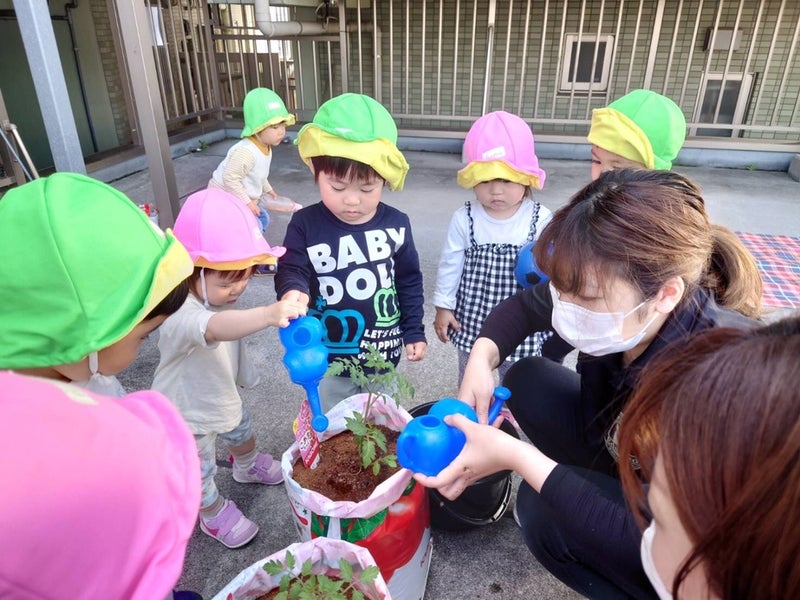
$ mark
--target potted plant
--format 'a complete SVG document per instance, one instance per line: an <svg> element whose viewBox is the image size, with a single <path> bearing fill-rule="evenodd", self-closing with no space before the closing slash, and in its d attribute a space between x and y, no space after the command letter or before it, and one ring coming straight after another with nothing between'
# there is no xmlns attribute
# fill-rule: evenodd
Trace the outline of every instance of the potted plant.
<svg viewBox="0 0 800 600"><path fill-rule="evenodd" d="M310 541L294 544L246 568L215 596L214 600L291 600L296 598L306 600L392 600L387 587L373 558L366 549L344 541L325 538L317 538Z"/></svg>
<svg viewBox="0 0 800 600"><path fill-rule="evenodd" d="M282 462L285 484L296 524L301 540L326 537L348 541L368 549L377 563L393 597L402 600L415 600L423 597L431 555L430 524L427 490L413 479L409 471L398 467L393 449L398 434L413 417L399 405L399 398L413 396L413 389L407 379L373 347L368 347L364 361L340 360L331 364L328 373L337 375L347 373L352 380L369 391L343 400L326 414L330 424L320 435L320 460L315 469L307 469L300 459L300 448L296 442L283 454ZM394 399L382 390L393 391Z"/></svg>

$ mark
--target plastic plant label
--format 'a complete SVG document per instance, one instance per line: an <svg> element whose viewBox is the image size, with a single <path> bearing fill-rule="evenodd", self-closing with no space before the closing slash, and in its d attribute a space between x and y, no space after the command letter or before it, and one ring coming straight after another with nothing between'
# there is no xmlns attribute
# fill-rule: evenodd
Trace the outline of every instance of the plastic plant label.
<svg viewBox="0 0 800 600"><path fill-rule="evenodd" d="M303 463L306 468L315 469L319 461L319 455L320 443L317 434L312 427L312 419L313 415L307 398L301 404L300 412L298 416L298 424L295 436Z"/></svg>

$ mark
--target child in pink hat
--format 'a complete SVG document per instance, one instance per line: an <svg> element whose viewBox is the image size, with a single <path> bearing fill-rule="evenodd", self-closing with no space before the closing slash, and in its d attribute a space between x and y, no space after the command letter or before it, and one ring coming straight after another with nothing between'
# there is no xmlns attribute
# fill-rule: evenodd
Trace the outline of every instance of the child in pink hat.
<svg viewBox="0 0 800 600"><path fill-rule="evenodd" d="M189 279L189 295L182 307L163 323L158 344L160 356L152 387L164 393L176 405L195 436L201 464L202 494L200 509L200 529L229 548L240 547L252 540L258 532L258 526L244 515L234 502L221 496L215 484L216 464L215 444L218 437L233 455L233 477L237 482L276 485L283 481L280 463L268 454L257 452L250 418L242 403L238 388L256 386L259 376L246 353L243 337L269 327L287 327L290 320L306 313L306 306L291 299L248 309L233 308L257 266L285 253L285 248L269 245L263 236L256 218L246 205L224 190L211 188L189 195L176 220L173 233L189 252L196 268Z"/></svg>
<svg viewBox="0 0 800 600"><path fill-rule="evenodd" d="M79 387L62 382L0 371L0 455L4 456L3 477L5 489L0 507L0 598L40 599L57 598L124 598L132 600L167 599L182 570L186 546L196 519L200 482L197 476L198 462L193 437L170 402L158 392L144 391L117 398L97 395Z"/></svg>
<svg viewBox="0 0 800 600"><path fill-rule="evenodd" d="M528 124L518 116L502 111L495 111L481 117L471 126L464 143L465 167L458 172L457 181L462 187L474 190L476 202L467 201L452 217L439 265L433 301L436 309L434 328L438 338L446 344L449 340L458 349L460 386L470 351L485 318L494 306L522 288L513 274L518 254L526 243L532 242L552 216L550 211L531 198L531 189L541 190L545 181L545 171L540 168L534 147L534 137ZM521 357L541 355L541 347L550 332L531 335L498 369L501 380L509 366Z"/></svg>

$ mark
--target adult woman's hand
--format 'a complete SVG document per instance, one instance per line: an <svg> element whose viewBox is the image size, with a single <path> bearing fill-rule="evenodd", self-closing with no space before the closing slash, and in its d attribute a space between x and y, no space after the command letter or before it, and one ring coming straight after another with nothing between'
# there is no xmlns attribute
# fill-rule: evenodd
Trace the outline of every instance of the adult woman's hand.
<svg viewBox="0 0 800 600"><path fill-rule="evenodd" d="M446 423L462 431L466 437L466 444L458 456L435 477L426 476L420 473L414 474L414 478L421 484L427 487L436 488L445 498L452 500L456 498L471 484L487 476L502 470L508 469L516 471L535 489L539 492L544 481L557 464L529 444L511 436L498 428L477 424L459 413L445 417Z"/></svg>
<svg viewBox="0 0 800 600"><path fill-rule="evenodd" d="M472 346L459 393L459 399L475 408L480 423L484 424L488 423L488 410L492 400L492 396L495 386L495 381L493 371L499 363L499 353L498 348L494 342L487 338L478 338Z"/></svg>

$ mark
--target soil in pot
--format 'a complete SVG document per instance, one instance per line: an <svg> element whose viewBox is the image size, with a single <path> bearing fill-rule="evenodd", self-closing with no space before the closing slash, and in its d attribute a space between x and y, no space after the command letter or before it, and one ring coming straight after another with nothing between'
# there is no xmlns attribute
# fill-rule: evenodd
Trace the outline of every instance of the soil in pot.
<svg viewBox="0 0 800 600"><path fill-rule="evenodd" d="M307 469L300 459L294 464L292 478L304 488L315 491L334 501L350 501L359 502L367 499L378 485L400 470L400 466L393 468L383 466L376 477L371 469L363 470L361 466L361 458L352 432L344 431L320 443L320 461L315 469ZM379 425L387 440L387 454L396 454L396 442L400 432Z"/></svg>

